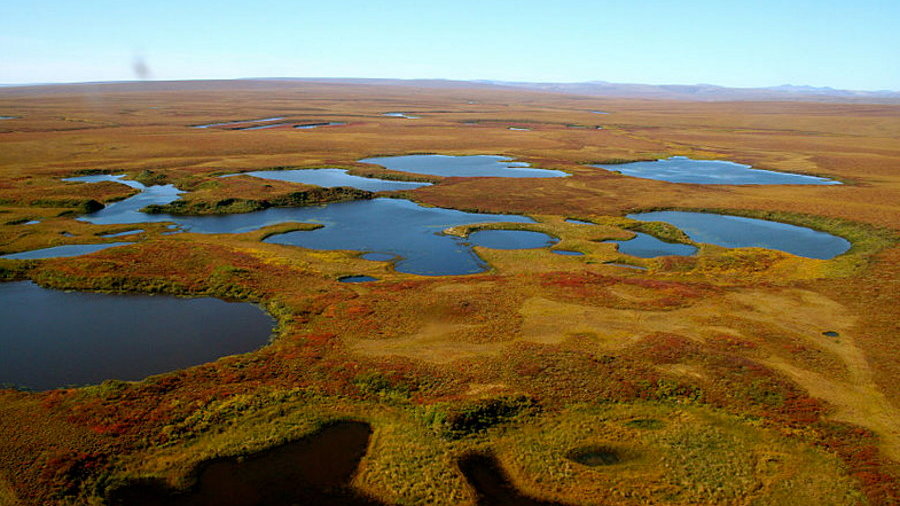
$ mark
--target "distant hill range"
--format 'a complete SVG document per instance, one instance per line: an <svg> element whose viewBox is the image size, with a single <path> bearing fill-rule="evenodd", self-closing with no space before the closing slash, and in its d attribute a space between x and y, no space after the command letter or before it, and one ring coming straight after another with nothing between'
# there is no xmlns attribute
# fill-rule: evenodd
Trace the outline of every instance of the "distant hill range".
<svg viewBox="0 0 900 506"><path fill-rule="evenodd" d="M777 86L758 88L732 88L708 84L684 85L657 85L618 83L594 81L580 83L543 83L482 81L488 84L511 87L585 95L631 98L647 98L712 101L747 100L793 100L816 101L855 101L900 102L900 92L887 90L873 91L861 91L836 89L828 87L801 86L788 84Z"/></svg>
<svg viewBox="0 0 900 506"><path fill-rule="evenodd" d="M688 100L699 101L765 101L772 100L885 103L900 103L900 91L883 90L875 91L844 90L827 87L802 86L789 84L759 88L733 88L707 84L685 85L655 85L593 81L577 83L554 83L483 80L463 81L441 80L355 79L300 78L304 81L366 84L384 84L429 87L462 87L477 85L489 87L508 88L589 96L628 98Z"/></svg>
<svg viewBox="0 0 900 506"><path fill-rule="evenodd" d="M486 80L402 79L367 78L284 78L252 78L228 80L146 81L128 81L62 84L0 85L5 94L36 91L51 92L72 91L72 87L90 86L133 91L166 89L171 90L268 86L288 85L293 82L396 86L404 86L420 88L445 88L516 89L527 91L545 92L597 97L702 101L804 101L900 104L900 91L883 90L877 91L860 91L811 86L785 85L757 88L732 88L708 84L684 85L661 85L618 83L595 81L576 83L522 82Z"/></svg>
<svg viewBox="0 0 900 506"><path fill-rule="evenodd" d="M900 104L900 92L891 90L869 91L844 90L827 87L799 86L790 84L760 88L732 88L708 84L686 85L654 85L593 81L577 83L516 82L510 81L482 80L463 81L435 79L324 78L259 78L253 80L278 81L297 81L327 83L407 86L426 88L463 88L470 87L516 89L588 96L625 98L703 101L798 101L853 102Z"/></svg>

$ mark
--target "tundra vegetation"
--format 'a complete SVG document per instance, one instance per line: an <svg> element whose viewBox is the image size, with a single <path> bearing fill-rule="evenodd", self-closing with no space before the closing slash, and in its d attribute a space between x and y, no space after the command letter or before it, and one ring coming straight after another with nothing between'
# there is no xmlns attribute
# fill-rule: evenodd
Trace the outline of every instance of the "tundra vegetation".
<svg viewBox="0 0 900 506"><path fill-rule="evenodd" d="M0 110L19 119L0 124L0 255L69 244L115 242L99 236L140 227L136 243L70 259L0 260L0 280L31 280L52 289L215 297L259 303L278 321L271 343L255 351L131 382L118 381L40 392L9 388L0 391L0 504L102 504L132 483L160 483L173 490L191 488L199 463L250 455L304 438L341 422L362 422L372 428L367 450L346 485L361 497L385 504L473 504L479 499L458 464L488 457L520 493L533 499L571 504L896 504L900 499L900 354L897 226L900 206L900 106L845 103L756 102L708 103L614 99L479 88L413 90L399 86L234 81L25 87L0 89ZM165 223L97 226L76 217L136 193L115 182L74 183L62 179L84 174L123 174L144 184L173 184L185 193L162 213L219 214L365 198L372 193L223 175L264 169L347 168L350 174L436 183L422 188L382 194L455 210L526 214L536 223L475 224L446 231L462 237L483 228L539 231L559 239L554 248L584 253L579 256L554 255L549 249L505 250L474 247L491 269L476 275L427 277L396 272L390 262L367 261L354 251L320 251L262 242L273 234L316 228L317 224L286 223L242 234L172 233ZM670 241L692 243L681 231L666 224L636 222L625 214L660 209L713 211L803 225L844 237L854 244L849 252L826 261L757 248L728 249L702 243L694 256L638 259L618 252L614 243L642 231ZM634 178L590 166L671 157L733 161L764 169L828 177L843 185L745 186L681 184ZM421 153L504 156L571 175L557 178L447 178L398 173L356 160ZM343 123L335 128L238 130L208 125L281 117L308 123ZM391 111L411 111L415 122L384 116ZM346 276L371 276L377 282L341 283ZM573 127L597 124L594 110L605 111L602 129Z"/></svg>

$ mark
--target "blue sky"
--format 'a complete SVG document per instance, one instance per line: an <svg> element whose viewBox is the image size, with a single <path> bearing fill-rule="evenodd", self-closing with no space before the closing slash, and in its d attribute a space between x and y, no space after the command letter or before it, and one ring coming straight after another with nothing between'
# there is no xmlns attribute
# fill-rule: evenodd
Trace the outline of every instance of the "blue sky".
<svg viewBox="0 0 900 506"><path fill-rule="evenodd" d="M136 79L135 61L145 61L150 79L190 79L260 77L366 77L480 79L572 82L594 80L664 84L709 83L742 88L790 83L853 89L900 89L900 0L739 1L717 0L680 1L458 0L381 1L329 0L306 1L108 0L0 0L0 83L68 82Z"/></svg>

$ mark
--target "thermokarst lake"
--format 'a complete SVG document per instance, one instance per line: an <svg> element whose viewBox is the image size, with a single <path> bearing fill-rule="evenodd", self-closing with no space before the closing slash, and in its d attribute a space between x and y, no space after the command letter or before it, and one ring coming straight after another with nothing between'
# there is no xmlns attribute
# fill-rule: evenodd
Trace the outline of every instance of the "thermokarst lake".
<svg viewBox="0 0 900 506"><path fill-rule="evenodd" d="M346 169L326 168L320 169L272 170L246 172L238 174L231 174L221 177L228 177L244 175L260 178L315 185L325 187L338 187L345 186L372 192L402 190L413 189L431 185L431 183L402 181L395 181L350 175Z"/></svg>
<svg viewBox="0 0 900 506"><path fill-rule="evenodd" d="M94 384L107 379L134 380L211 361L223 356L251 351L267 344L272 330L274 320L258 307L247 303L229 303L215 298L179 298L168 296L116 295L49 290L30 282L8 282L0 285L0 384L11 384L39 390L75 385ZM52 308L52 318L48 318L48 308Z"/></svg>
<svg viewBox="0 0 900 506"><path fill-rule="evenodd" d="M420 174L448 177L499 177L522 178L565 177L569 175L563 171L531 168L527 162L518 162L509 157L492 155L470 155L458 156L429 154L427 155L409 155L366 158L357 161L364 163L368 163L380 165L391 170Z"/></svg>
<svg viewBox="0 0 900 506"><path fill-rule="evenodd" d="M827 178L757 169L751 166L728 161L704 160L696 160L681 156L674 156L666 159L618 164L600 164L591 166L633 177L680 183L731 185L762 185L781 184L816 185L840 185L840 182Z"/></svg>
<svg viewBox="0 0 900 506"><path fill-rule="evenodd" d="M658 221L668 223L677 227L683 231L695 242L713 244L729 248L758 247L782 251L803 257L819 259L830 259L849 250L852 244L843 238L809 228L779 222L719 214L673 211L662 211L627 215L630 218L642 221Z"/></svg>

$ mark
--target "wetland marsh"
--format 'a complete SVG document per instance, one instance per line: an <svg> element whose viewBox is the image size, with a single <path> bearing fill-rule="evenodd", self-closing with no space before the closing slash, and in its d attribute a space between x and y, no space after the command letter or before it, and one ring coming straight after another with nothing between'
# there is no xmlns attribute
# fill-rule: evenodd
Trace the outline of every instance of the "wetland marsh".
<svg viewBox="0 0 900 506"><path fill-rule="evenodd" d="M20 117L4 123L0 135L0 289L3 381L40 390L0 389L0 504L270 503L353 501L370 504L728 504L891 504L900 499L896 320L898 148L888 133L900 128L897 106L785 102L704 102L615 99L521 90L300 82L121 83L0 90L0 110ZM675 161L740 160L745 164L682 169L708 179L682 183L611 174L641 160ZM716 184L724 173L760 175L752 166L793 177L774 184ZM615 111L597 132L591 112ZM802 173L825 179L815 184L795 184ZM267 126L259 133L232 130Z"/></svg>

